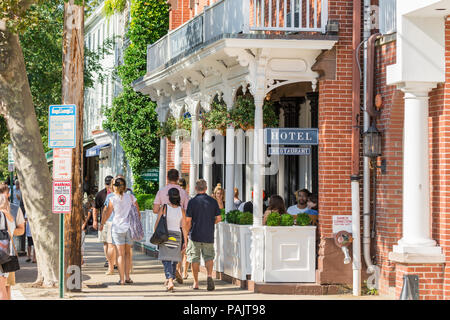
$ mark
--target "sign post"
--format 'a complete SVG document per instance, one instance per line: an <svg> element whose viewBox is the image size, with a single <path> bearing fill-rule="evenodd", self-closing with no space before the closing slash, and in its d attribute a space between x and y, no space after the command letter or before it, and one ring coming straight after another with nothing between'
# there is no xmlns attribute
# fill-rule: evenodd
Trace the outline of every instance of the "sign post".
<svg viewBox="0 0 450 320"><path fill-rule="evenodd" d="M53 149L53 174L52 197L52 212L60 215L59 224L59 297L64 299L64 281L65 277L64 258L64 214L71 213L72 199L71 195L72 185L71 181L72 177L72 148L75 148L76 128L76 105L53 105L49 107L49 147Z"/></svg>
<svg viewBox="0 0 450 320"><path fill-rule="evenodd" d="M10 190L11 196L10 201L13 202L14 196L14 169L15 171L14 159L12 150L12 146L10 143L8 146L8 170L10 173Z"/></svg>

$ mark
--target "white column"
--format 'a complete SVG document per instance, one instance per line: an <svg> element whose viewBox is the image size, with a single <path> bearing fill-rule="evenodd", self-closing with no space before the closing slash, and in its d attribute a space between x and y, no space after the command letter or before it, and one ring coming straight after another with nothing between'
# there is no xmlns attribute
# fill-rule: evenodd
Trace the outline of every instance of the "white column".
<svg viewBox="0 0 450 320"><path fill-rule="evenodd" d="M203 159L203 179L206 180L207 184L207 194L211 194L213 190L212 183L212 168L213 160L212 153L213 147L211 143L212 137L212 133L210 130L206 130L204 136Z"/></svg>
<svg viewBox="0 0 450 320"><path fill-rule="evenodd" d="M200 161L200 152L199 143L200 145L199 136L199 128L197 116L196 114L192 114L191 117L192 124L191 131L191 137L190 160L190 164L189 187L189 193L192 198L195 194L195 184L198 177L198 168Z"/></svg>
<svg viewBox="0 0 450 320"><path fill-rule="evenodd" d="M180 136L176 136L175 139L175 155L174 157L175 169L177 169L181 178L181 173L182 155L182 139Z"/></svg>
<svg viewBox="0 0 450 320"><path fill-rule="evenodd" d="M263 206L263 195L262 195L264 179L263 172L264 156L264 152L263 148L265 147L263 137L263 107L264 97L255 97L255 113L254 144L253 148L254 154L254 159L253 172L254 176L253 187L253 226L262 226Z"/></svg>
<svg viewBox="0 0 450 320"><path fill-rule="evenodd" d="M225 171L226 169L225 194L225 211L228 212L233 209L234 199L234 193L235 171L235 131L233 125L228 125L226 132L226 164ZM231 96L226 99L227 103L227 108L229 111L232 107L232 100Z"/></svg>
<svg viewBox="0 0 450 320"><path fill-rule="evenodd" d="M429 137L428 114L428 92L434 87L427 83L407 83L402 89L405 94L403 145L403 232L402 238L398 241L398 245L393 247L393 252L399 254L416 254L430 256L441 255L441 248L436 246L436 241L431 239L430 215L429 160Z"/></svg>
<svg viewBox="0 0 450 320"><path fill-rule="evenodd" d="M161 188L166 185L166 156L167 142L165 137L160 138L160 158L159 177L159 188Z"/></svg>
<svg viewBox="0 0 450 320"><path fill-rule="evenodd" d="M284 195L285 185L285 164L284 160L285 160L283 155L279 155L279 161L278 182L278 195L279 195L285 199L285 193ZM279 128L283 128L285 126L284 119L284 110L280 108Z"/></svg>

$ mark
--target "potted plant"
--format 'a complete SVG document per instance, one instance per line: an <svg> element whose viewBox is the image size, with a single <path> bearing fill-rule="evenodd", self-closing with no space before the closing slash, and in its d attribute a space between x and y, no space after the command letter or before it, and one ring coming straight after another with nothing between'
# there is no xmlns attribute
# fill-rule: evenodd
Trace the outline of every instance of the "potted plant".
<svg viewBox="0 0 450 320"><path fill-rule="evenodd" d="M254 124L255 106L253 97L249 96L238 96L231 112L231 116L233 123L236 127L240 127L244 130L246 130L254 128ZM263 107L263 121L264 127L278 127L278 120L273 103L270 101L265 101Z"/></svg>
<svg viewBox="0 0 450 320"><path fill-rule="evenodd" d="M311 220L310 216L306 213L301 213L303 214L298 214L296 218L296 225L301 226L307 226L311 224Z"/></svg>

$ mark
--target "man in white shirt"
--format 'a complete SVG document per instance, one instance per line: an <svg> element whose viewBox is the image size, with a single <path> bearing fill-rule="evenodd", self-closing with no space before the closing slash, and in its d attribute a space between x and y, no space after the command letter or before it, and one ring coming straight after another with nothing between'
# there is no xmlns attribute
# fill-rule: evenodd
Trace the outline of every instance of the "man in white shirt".
<svg viewBox="0 0 450 320"><path fill-rule="evenodd" d="M297 204L289 207L287 211L288 214L295 215L300 214L306 212L308 209L307 205L308 197L310 193L307 189L301 189L303 190L296 191L295 194L297 202Z"/></svg>

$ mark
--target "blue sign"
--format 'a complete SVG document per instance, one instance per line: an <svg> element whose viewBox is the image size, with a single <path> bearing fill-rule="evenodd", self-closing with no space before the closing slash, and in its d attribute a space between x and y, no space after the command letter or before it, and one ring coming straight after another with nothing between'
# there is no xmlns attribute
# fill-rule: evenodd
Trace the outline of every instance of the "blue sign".
<svg viewBox="0 0 450 320"><path fill-rule="evenodd" d="M266 145L270 144L271 145L318 145L318 129L316 128L265 128L264 141Z"/></svg>
<svg viewBox="0 0 450 320"><path fill-rule="evenodd" d="M49 108L49 129L48 129L49 145L48 143L49 148L75 148L76 144L76 105L50 105Z"/></svg>
<svg viewBox="0 0 450 320"><path fill-rule="evenodd" d="M279 147L269 147L269 155L311 155L310 148L299 148Z"/></svg>

